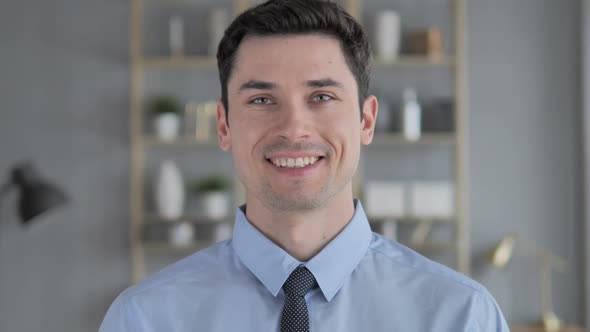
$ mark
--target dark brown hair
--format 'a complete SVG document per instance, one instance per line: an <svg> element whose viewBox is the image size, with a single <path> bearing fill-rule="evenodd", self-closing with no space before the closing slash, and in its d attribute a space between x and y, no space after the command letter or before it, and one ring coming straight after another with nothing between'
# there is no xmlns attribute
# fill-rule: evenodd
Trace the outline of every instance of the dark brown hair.
<svg viewBox="0 0 590 332"><path fill-rule="evenodd" d="M368 93L370 72L369 68L371 53L367 37L360 24L337 4L332 2L319 0L270 0L244 12L235 19L226 30L218 47L217 62L221 86L221 96L227 118L228 106L228 82L231 76L236 54L240 44L246 36L259 36L318 33L333 36L339 40L348 66L355 78L358 86L359 103L361 107Z"/></svg>

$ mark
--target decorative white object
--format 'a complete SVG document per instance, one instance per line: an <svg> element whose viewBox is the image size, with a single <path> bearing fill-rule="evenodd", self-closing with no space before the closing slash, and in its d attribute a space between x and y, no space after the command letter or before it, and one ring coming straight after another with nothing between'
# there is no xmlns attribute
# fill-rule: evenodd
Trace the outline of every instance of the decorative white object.
<svg viewBox="0 0 590 332"><path fill-rule="evenodd" d="M411 202L410 214L415 217L437 218L449 218L454 216L454 192L453 185L448 182L412 182L410 190L410 204Z"/></svg>
<svg viewBox="0 0 590 332"><path fill-rule="evenodd" d="M392 240L397 240L397 222L393 220L385 220L382 224L381 235L382 235L387 238L394 239Z"/></svg>
<svg viewBox="0 0 590 332"><path fill-rule="evenodd" d="M403 183L387 181L368 181L365 187L365 195L366 211L369 217L403 217L405 214L405 200L404 187Z"/></svg>
<svg viewBox="0 0 590 332"><path fill-rule="evenodd" d="M194 237L194 229L193 225L187 222L181 222L183 223L178 223L172 226L170 230L170 243L176 246L187 246L193 243Z"/></svg>
<svg viewBox="0 0 590 332"><path fill-rule="evenodd" d="M420 139L421 133L421 108L417 100L417 94L414 89L406 88L403 93L403 108L402 112L403 122L403 129L404 137L409 141L416 141Z"/></svg>
<svg viewBox="0 0 590 332"><path fill-rule="evenodd" d="M179 135L180 129L180 118L177 114L173 113L167 113L158 115L154 119L154 129L157 137L162 140L169 141L177 139Z"/></svg>
<svg viewBox="0 0 590 332"><path fill-rule="evenodd" d="M214 191L210 192L199 193L200 211L203 217L214 219L223 219L227 217L229 213L230 207L230 198L228 192L220 191Z"/></svg>
<svg viewBox="0 0 590 332"><path fill-rule="evenodd" d="M196 121L195 126L195 139L200 142L205 142L209 141L213 138L216 138L215 126L217 105L217 101L211 101L200 104L198 104L194 110L196 115L195 117Z"/></svg>
<svg viewBox="0 0 590 332"><path fill-rule="evenodd" d="M184 52L184 25L182 17L178 16L171 16L169 24L169 33L170 51L173 56L181 56Z"/></svg>
<svg viewBox="0 0 590 332"><path fill-rule="evenodd" d="M375 20L375 49L377 58L385 60L395 60L399 56L401 37L401 24L400 15L395 11L389 10L378 13Z"/></svg>
<svg viewBox="0 0 590 332"><path fill-rule="evenodd" d="M232 226L228 223L220 223L215 225L214 234L214 241L217 242L223 241L228 239L231 238L232 234Z"/></svg>
<svg viewBox="0 0 590 332"><path fill-rule="evenodd" d="M177 219L181 217L183 211L185 199L184 183L180 171L174 162L166 159L160 166L159 172L156 179L155 188L155 200L157 212L162 218L169 219Z"/></svg>
<svg viewBox="0 0 590 332"><path fill-rule="evenodd" d="M229 24L230 16L229 12L223 8L217 8L210 11L209 22L209 55L215 56L217 52L218 45L221 40L228 25Z"/></svg>

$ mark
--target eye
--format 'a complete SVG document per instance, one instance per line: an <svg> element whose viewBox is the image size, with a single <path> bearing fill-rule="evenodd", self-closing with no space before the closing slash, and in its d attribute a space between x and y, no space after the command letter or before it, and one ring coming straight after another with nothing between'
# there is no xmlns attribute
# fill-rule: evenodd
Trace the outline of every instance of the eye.
<svg viewBox="0 0 590 332"><path fill-rule="evenodd" d="M327 94L319 94L314 96L313 95L312 100L315 102L326 102L330 101L334 99L333 97Z"/></svg>
<svg viewBox="0 0 590 332"><path fill-rule="evenodd" d="M259 97L252 99L250 102L251 104L260 105L272 104L272 100L270 98L266 97Z"/></svg>

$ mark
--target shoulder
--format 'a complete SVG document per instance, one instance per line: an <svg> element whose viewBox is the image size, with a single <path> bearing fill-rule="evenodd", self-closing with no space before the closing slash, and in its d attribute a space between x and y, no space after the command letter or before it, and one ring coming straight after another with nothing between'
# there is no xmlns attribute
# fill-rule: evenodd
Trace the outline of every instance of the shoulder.
<svg viewBox="0 0 590 332"><path fill-rule="evenodd" d="M373 261L373 263L384 266L385 270L390 269L392 273L399 274L401 273L410 275L414 278L422 278L431 282L451 286L473 292L481 292L485 290L480 284L466 276L450 268L425 257L413 250L397 242L374 233L369 250L369 254L367 258Z"/></svg>
<svg viewBox="0 0 590 332"><path fill-rule="evenodd" d="M474 280L460 273L427 258L395 241L387 239L377 234L373 234L373 239L364 263L380 272L375 282L382 285L381 289L394 289L407 300L406 304L410 305L415 304L417 309L431 306L444 309L449 318L455 316L460 320L464 320L467 331L509 331L508 327L502 313L495 300L485 287Z"/></svg>
<svg viewBox="0 0 590 332"><path fill-rule="evenodd" d="M189 305L200 305L208 299L215 296L214 291L218 285L228 285L235 280L230 280L231 276L239 275L236 271L235 257L231 243L231 239L214 245L180 260L149 276L140 282L126 289L118 295L109 308L101 325L100 331L134 331L139 330L138 325L147 324L146 322L165 322L173 317L175 312L180 312Z"/></svg>
<svg viewBox="0 0 590 332"><path fill-rule="evenodd" d="M230 239L214 245L197 252L178 261L147 277L138 283L128 288L121 293L119 297L123 299L137 299L157 293L161 295L162 292L183 291L185 287L197 288L200 286L205 286L212 280L219 280L219 276L225 275L232 266L233 250Z"/></svg>

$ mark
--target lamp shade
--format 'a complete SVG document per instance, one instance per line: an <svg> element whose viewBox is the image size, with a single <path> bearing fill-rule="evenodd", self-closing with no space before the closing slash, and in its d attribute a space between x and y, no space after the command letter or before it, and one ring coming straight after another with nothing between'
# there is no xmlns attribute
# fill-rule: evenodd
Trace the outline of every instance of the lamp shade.
<svg viewBox="0 0 590 332"><path fill-rule="evenodd" d="M20 195L18 206L21 220L23 224L27 224L35 218L43 213L66 203L67 198L64 192L59 188L53 184L46 181L39 177L33 165L29 163L24 163L12 169L12 182L19 189Z"/></svg>

